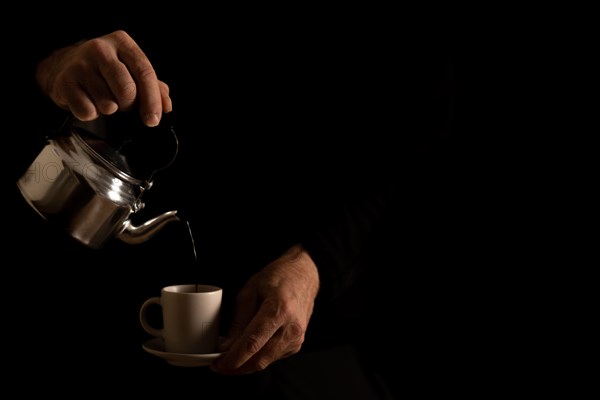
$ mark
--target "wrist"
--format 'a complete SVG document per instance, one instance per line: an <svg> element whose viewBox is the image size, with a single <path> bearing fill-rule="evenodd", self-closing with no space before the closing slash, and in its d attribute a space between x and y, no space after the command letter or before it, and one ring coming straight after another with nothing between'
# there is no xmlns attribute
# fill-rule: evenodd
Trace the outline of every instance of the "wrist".
<svg viewBox="0 0 600 400"><path fill-rule="evenodd" d="M292 258L291 261L297 264L302 266L305 276L311 277L314 284L314 296L318 293L320 285L319 271L317 266L310 254L306 251L302 245L298 244L291 248L288 252Z"/></svg>

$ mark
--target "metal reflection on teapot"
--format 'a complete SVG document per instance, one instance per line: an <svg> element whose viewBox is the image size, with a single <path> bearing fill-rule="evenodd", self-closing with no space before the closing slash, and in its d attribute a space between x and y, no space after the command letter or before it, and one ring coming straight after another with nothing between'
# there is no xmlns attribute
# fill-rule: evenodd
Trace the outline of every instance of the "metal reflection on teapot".
<svg viewBox="0 0 600 400"><path fill-rule="evenodd" d="M176 210L166 212L135 226L130 219L132 215L143 209L142 194L151 188L155 173L169 166L175 160L178 150L178 140L172 126L165 122L154 128L145 127L139 118L134 118L133 113L120 113L109 117L104 116L90 122L83 122L70 117L58 132L47 139L46 143L27 171L18 179L17 185L27 203L45 219L61 227L79 242L91 248L99 249L109 240L117 238L127 243L136 244L146 241L170 222L179 220ZM140 160L159 161L151 165ZM154 148L154 154L147 154L149 148ZM152 147L151 141L159 139ZM158 151L162 152L162 157L157 156Z"/></svg>

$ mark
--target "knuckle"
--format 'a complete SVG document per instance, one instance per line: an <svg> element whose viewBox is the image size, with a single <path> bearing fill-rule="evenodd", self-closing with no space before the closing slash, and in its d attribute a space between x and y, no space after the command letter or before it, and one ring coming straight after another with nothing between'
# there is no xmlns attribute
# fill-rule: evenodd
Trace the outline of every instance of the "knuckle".
<svg viewBox="0 0 600 400"><path fill-rule="evenodd" d="M102 52L105 46L105 41L101 38L94 38L87 40L85 43L85 47L92 50L99 52Z"/></svg>
<svg viewBox="0 0 600 400"><path fill-rule="evenodd" d="M288 301L283 301L285 302L281 302L279 311L280 313L280 317L286 321L292 320L294 318L295 314L295 309L292 304L292 303Z"/></svg>
<svg viewBox="0 0 600 400"><path fill-rule="evenodd" d="M135 67L133 67L133 73L141 80L145 80L156 79L156 74L154 69L151 64L147 63L145 59L143 60L138 60L141 62L136 63Z"/></svg>
<svg viewBox="0 0 600 400"><path fill-rule="evenodd" d="M293 316L293 309L289 303L278 298L269 298L264 301L262 306L264 307L265 312L267 316L275 321L285 321L289 319Z"/></svg>
<svg viewBox="0 0 600 400"><path fill-rule="evenodd" d="M136 100L135 99L137 95L137 90L135 82L132 81L122 85L118 88L117 93L115 93L116 97L122 100L130 102L134 100Z"/></svg>
<svg viewBox="0 0 600 400"><path fill-rule="evenodd" d="M115 31L108 35L109 36L114 40L117 42L122 43L127 43L131 41L132 41L132 39L130 35L125 31L120 29Z"/></svg>
<svg viewBox="0 0 600 400"><path fill-rule="evenodd" d="M279 316L280 312L280 302L278 299L274 298L268 298L263 302L262 306L266 315L270 318L275 319Z"/></svg>
<svg viewBox="0 0 600 400"><path fill-rule="evenodd" d="M305 329L298 323L294 322L289 324L285 326L283 334L283 339L291 346L300 348L300 347L304 341L305 335Z"/></svg>
<svg viewBox="0 0 600 400"><path fill-rule="evenodd" d="M255 335L251 335L247 337L246 342L246 349L249 353L254 354L258 352L262 347L262 343L260 339L256 336Z"/></svg>

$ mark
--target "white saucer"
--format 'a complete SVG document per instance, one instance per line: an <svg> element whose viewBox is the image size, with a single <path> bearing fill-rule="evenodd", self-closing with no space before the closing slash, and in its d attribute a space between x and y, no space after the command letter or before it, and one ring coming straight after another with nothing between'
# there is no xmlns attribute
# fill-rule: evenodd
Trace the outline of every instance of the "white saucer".
<svg viewBox="0 0 600 400"><path fill-rule="evenodd" d="M143 349L149 353L165 359L170 364L176 366L189 367L206 366L210 365L210 363L224 353L195 354L173 353L166 352L164 348L164 340L161 338L153 338L146 342L142 345Z"/></svg>

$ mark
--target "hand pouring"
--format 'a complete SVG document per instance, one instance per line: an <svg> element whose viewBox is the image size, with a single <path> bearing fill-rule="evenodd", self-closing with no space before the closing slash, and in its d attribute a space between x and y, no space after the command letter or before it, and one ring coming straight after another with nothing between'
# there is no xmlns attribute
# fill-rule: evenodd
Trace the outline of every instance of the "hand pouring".
<svg viewBox="0 0 600 400"><path fill-rule="evenodd" d="M142 243L151 237L169 222L178 220L177 211L168 211L137 226L131 222L130 217L144 207L141 198L144 192L152 187L154 173L169 166L174 160L178 151L178 141L172 126L164 119L158 127L150 128L144 126L136 113L117 113L110 116L104 116L86 123L70 117L57 133L48 137L45 145L30 167L17 181L17 185L26 201L45 219L60 226L81 243L91 248L100 249L109 239L116 238L130 244Z"/></svg>

